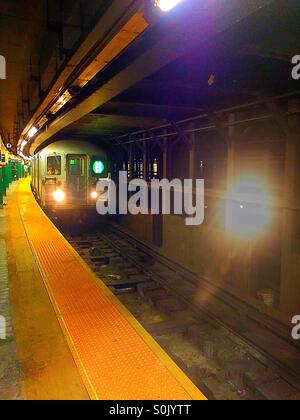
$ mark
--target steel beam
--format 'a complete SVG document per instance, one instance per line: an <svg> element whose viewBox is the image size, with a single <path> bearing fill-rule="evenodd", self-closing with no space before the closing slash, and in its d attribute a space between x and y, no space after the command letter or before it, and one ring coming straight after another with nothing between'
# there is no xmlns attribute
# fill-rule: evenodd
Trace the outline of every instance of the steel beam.
<svg viewBox="0 0 300 420"><path fill-rule="evenodd" d="M189 136L185 133L185 131L181 129L179 125L176 124L176 122L172 121L170 123L173 128L178 135L178 137L172 144L172 146L175 146L179 140L185 141L184 142L188 148L189 149L192 147Z"/></svg>
<svg viewBox="0 0 300 420"><path fill-rule="evenodd" d="M206 42L239 22L269 6L279 0L222 0L210 2L199 2L199 0L191 0L186 3L186 9L180 8L181 13L174 14L170 20L166 19L165 27L161 26L157 39L152 35L152 40L139 54L107 82L99 86L93 93L50 124L46 131L37 136L29 152L34 153L35 149L63 129L104 104L169 63L182 56L190 49L199 46L199 54Z"/></svg>
<svg viewBox="0 0 300 420"><path fill-rule="evenodd" d="M271 99L273 98L265 97L261 97L264 102L268 110L272 115L274 119L274 120L282 132L284 136L287 136L288 134L289 129L288 124L288 119L286 113L280 109L280 107Z"/></svg>
<svg viewBox="0 0 300 420"><path fill-rule="evenodd" d="M61 72L46 93L44 98L37 108L24 128L22 134L25 135L28 130L41 115L40 115L43 109L51 104L52 100L59 96L62 90L74 71L84 60L92 54L90 52L94 50L99 41L109 36L112 31L112 28L115 28L120 20L124 19L124 16L133 4L134 0L113 0L111 5L88 35L80 43L78 42L71 58L66 61Z"/></svg>
<svg viewBox="0 0 300 420"><path fill-rule="evenodd" d="M203 112L207 115L209 120L214 124L221 138L227 142L229 141L229 136L228 134L226 125L224 125L220 119L214 113L207 110L203 110Z"/></svg>

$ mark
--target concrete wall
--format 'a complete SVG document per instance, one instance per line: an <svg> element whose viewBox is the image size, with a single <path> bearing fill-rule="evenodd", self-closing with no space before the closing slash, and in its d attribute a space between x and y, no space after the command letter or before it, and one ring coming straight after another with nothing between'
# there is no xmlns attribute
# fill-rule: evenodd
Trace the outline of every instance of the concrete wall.
<svg viewBox="0 0 300 420"><path fill-rule="evenodd" d="M215 188L212 181L206 191L206 202L213 210L211 216L207 211L205 223L200 227L185 227L185 218L177 216L164 216L162 254L191 270L213 283L238 296L248 303L260 309L262 304L257 295L263 289L272 289L276 300L274 308L265 308L266 312L275 317L286 321L296 314L300 314L300 180L300 118L297 112L299 105L290 103L291 115L288 119L287 132L283 132L273 120L242 129L229 130L227 165L227 180L225 188L220 187L220 182ZM233 208L234 203L245 203L264 205L268 213L268 223L255 235L237 235L234 229L237 222ZM126 216L121 219L121 224L138 238L152 245L152 228L153 224L151 216ZM209 138L200 133L193 137L194 145L190 150L186 164L189 168L188 173L198 174L203 141L211 141L211 136L218 136L217 132L211 132ZM267 195L243 194L236 189L235 182L242 178L242 174L257 176L258 185L266 185ZM221 167L223 175L224 162L220 162L220 154L218 154L214 177L220 177L218 171ZM164 156L164 176L168 177L168 168L166 162L172 163L172 158ZM247 227L247 217L240 227ZM170 153L165 149L165 154Z"/></svg>
<svg viewBox="0 0 300 420"><path fill-rule="evenodd" d="M118 222L122 226L135 235L136 238L142 241L146 242L150 244L152 243L152 216L144 215L138 215L136 216L129 215L125 216L119 216Z"/></svg>

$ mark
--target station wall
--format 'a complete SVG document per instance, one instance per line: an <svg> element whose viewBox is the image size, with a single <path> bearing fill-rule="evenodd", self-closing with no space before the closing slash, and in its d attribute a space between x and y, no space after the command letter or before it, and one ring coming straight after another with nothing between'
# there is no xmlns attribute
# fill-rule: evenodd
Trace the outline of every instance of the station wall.
<svg viewBox="0 0 300 420"><path fill-rule="evenodd" d="M225 142L217 131L193 134L193 151L179 152L178 143L174 151L168 147L164 148L167 157L157 156L157 160L165 167L158 169L162 177L173 178L173 176L184 177L193 172L193 178L203 177L206 183L205 212L205 221L203 225L194 227L187 227L184 222L184 217L172 215L163 217L161 228L162 241L159 252L196 273L202 278L241 298L247 303L272 316L286 322L290 322L290 317L300 312L300 245L299 241L300 229L300 116L292 110L299 105L291 102L287 105L291 115L288 119L285 134L273 120L257 121L244 127L229 128L229 135ZM141 240L154 245L155 229L152 216L140 216L123 216L119 223ZM267 292L273 304L266 305L262 295ZM245 115L235 116L245 118Z"/></svg>

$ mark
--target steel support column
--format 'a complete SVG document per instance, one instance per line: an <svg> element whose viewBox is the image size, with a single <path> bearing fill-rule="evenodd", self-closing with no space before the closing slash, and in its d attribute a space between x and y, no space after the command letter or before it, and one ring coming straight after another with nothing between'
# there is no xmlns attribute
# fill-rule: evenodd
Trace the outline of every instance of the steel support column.
<svg viewBox="0 0 300 420"><path fill-rule="evenodd" d="M168 166L168 139L166 136L163 140L163 150L162 148L163 154L163 178L166 179L168 178L169 169ZM167 134L167 129L165 129L164 132L164 134Z"/></svg>
<svg viewBox="0 0 300 420"><path fill-rule="evenodd" d="M195 179L195 158L196 160L195 154L195 150L196 132L195 134L194 132L190 134L189 143L189 179ZM194 124L192 123L190 124L189 125L189 129L191 129L191 131L194 127Z"/></svg>
<svg viewBox="0 0 300 420"><path fill-rule="evenodd" d="M298 272L299 262L299 228L300 218L299 211L293 209L293 204L299 203L300 195L300 186L299 182L300 168L299 158L300 152L300 144L299 140L300 134L300 118L299 114L293 112L299 109L299 101L296 100L289 103L289 111L292 113L288 120L288 135L286 145L285 170L284 197L285 207L282 213L282 239L281 282L281 295L280 310L289 316L294 316L300 312L299 291L300 284Z"/></svg>

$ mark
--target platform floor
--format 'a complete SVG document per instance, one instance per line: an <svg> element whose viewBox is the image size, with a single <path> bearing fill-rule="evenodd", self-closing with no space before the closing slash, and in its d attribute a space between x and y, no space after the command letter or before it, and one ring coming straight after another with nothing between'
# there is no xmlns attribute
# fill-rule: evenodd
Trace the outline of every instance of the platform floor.
<svg viewBox="0 0 300 420"><path fill-rule="evenodd" d="M5 200L7 205L2 211L3 228L7 254L10 300L10 310L12 318L14 337L13 343L18 343L12 347L12 337L8 337L8 344L9 354L6 354L4 362L8 370L5 391L0 395L0 399L55 400L88 400L89 396L79 373L71 352L62 331L52 304L39 271L32 251L29 245L28 239L21 216L22 203L18 201L24 195L19 189L24 187L20 185L13 184ZM16 355L12 353L16 346Z"/></svg>
<svg viewBox="0 0 300 420"><path fill-rule="evenodd" d="M204 400L204 396L112 293L95 275L67 242L41 210L34 199L28 179L20 181L14 194L9 197L8 206L5 210L7 221L7 243L9 251L11 291L18 356L23 374L22 381L25 397L29 399L86 399L123 400Z"/></svg>

